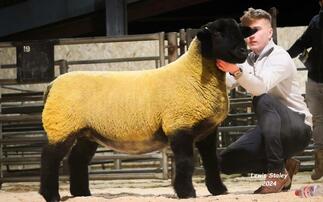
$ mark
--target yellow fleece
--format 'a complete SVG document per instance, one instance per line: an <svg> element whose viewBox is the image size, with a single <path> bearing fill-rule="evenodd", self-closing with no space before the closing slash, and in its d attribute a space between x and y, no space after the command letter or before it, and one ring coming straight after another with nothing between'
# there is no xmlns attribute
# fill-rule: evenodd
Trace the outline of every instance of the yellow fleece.
<svg viewBox="0 0 323 202"><path fill-rule="evenodd" d="M71 135L86 127L92 128L102 135L111 140L126 141L141 141L150 139L157 130L162 127L167 136L175 130L182 128L189 128L204 119L211 119L216 126L226 117L228 109L228 100L225 85L225 78L224 73L218 70L214 65L215 61L205 60L200 56L200 45L198 40L194 40L186 53L176 61L159 69L140 71L108 72L91 72L87 71L71 72L63 75L54 80L46 101L42 115L43 125L50 143L61 142Z"/></svg>

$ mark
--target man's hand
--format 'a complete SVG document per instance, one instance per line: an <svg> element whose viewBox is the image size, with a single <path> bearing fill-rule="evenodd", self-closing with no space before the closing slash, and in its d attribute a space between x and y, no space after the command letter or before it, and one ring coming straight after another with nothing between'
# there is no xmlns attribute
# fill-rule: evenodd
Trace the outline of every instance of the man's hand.
<svg viewBox="0 0 323 202"><path fill-rule="evenodd" d="M224 72L228 72L232 74L236 73L235 72L239 71L239 67L238 69L237 65L223 61L224 60L217 59L216 62L217 67Z"/></svg>

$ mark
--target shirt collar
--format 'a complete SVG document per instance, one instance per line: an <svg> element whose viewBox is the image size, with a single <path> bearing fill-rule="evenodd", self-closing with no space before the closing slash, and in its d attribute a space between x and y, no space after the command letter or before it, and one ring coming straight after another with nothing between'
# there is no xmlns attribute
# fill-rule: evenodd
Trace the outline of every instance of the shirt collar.
<svg viewBox="0 0 323 202"><path fill-rule="evenodd" d="M275 44L272 39L271 39L259 55L257 55L253 52L249 53L251 54L250 56L254 63L257 59L261 59L266 56L267 56L273 51Z"/></svg>

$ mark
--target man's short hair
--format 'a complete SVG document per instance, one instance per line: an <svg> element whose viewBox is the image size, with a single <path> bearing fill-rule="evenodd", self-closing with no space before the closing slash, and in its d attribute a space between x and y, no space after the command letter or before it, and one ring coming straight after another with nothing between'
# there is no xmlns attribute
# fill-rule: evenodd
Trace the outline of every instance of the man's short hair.
<svg viewBox="0 0 323 202"><path fill-rule="evenodd" d="M270 14L266 11L261 9L248 8L248 10L243 12L245 13L244 14L240 19L242 25L246 26L250 25L253 21L260 19L267 19L270 23L271 24L272 19Z"/></svg>

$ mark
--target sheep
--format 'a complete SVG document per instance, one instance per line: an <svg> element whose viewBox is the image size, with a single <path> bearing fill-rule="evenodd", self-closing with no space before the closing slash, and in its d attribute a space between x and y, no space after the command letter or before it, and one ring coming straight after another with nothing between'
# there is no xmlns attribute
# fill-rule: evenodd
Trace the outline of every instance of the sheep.
<svg viewBox="0 0 323 202"><path fill-rule="evenodd" d="M217 162L216 149L216 137L215 132L219 123L228 115L228 100L225 83L225 73L221 71L214 65L217 58L234 63L242 63L246 58L248 54L244 38L254 33L250 28L240 26L234 19L219 19L201 27L186 53L175 61L159 69L139 71L111 72L101 72L79 71L67 73L58 77L49 85L45 96L42 117L43 126L47 135L48 141L43 148L41 156L41 183L39 193L48 201L60 201L60 196L58 190L58 172L60 163L64 156L69 153L68 161L70 172L70 191L73 196L89 196L88 165L97 148L98 144L107 146L117 151L133 154L139 154L158 150L169 145L174 155L176 170L173 187L178 197L182 198L197 197L192 182L192 177L194 169L193 156L193 148L195 144L200 153L205 171L207 189L214 195L223 194L228 190L221 180Z"/></svg>

